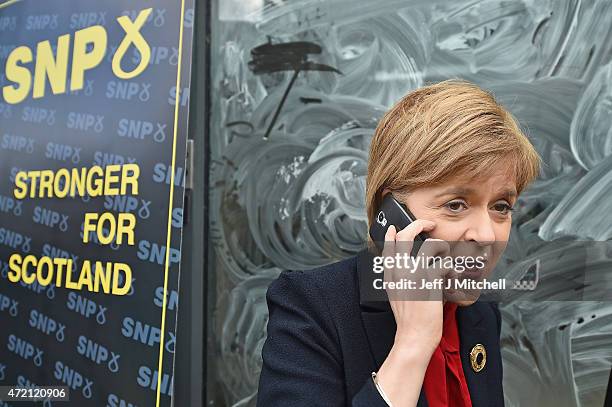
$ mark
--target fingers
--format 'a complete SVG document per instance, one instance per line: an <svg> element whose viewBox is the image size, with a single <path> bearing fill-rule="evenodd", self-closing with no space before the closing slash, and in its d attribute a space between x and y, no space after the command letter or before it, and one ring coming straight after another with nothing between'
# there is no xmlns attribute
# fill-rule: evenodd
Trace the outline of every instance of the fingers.
<svg viewBox="0 0 612 407"><path fill-rule="evenodd" d="M383 256L394 256L395 252L395 244L397 232L395 227L396 226L392 225L386 230L384 245L382 253Z"/></svg>
<svg viewBox="0 0 612 407"><path fill-rule="evenodd" d="M451 255L451 249L448 242L440 239L428 238L422 245L418 253L422 255L427 259L427 269L431 271L430 274L433 278L441 277L447 274L449 270L445 270L438 267L431 267L435 259L445 258Z"/></svg>
<svg viewBox="0 0 612 407"><path fill-rule="evenodd" d="M435 222L423 219L417 219L399 232L398 231L396 241L414 241L415 237L420 233L425 231L426 232L430 231L436 226Z"/></svg>
<svg viewBox="0 0 612 407"><path fill-rule="evenodd" d="M402 252L410 254L413 246L415 237L422 232L429 232L435 228L436 222L423 219L417 219L405 228L398 232L395 226L391 225L386 231L383 249L381 254L385 261L390 260L384 267L384 282L399 282L404 278L416 283L416 287L420 287L422 281L428 282L440 276L440 270L429 270L427 265L417 266L413 271L396 266L393 259ZM437 300L441 298L441 290L439 289L432 293L428 290L418 289L410 291L402 288L386 290L390 301L399 300ZM427 238L419 251L430 257L439 256L443 257L451 253L449 243L439 239Z"/></svg>
<svg viewBox="0 0 612 407"><path fill-rule="evenodd" d="M413 249L415 239L418 234L422 232L429 232L436 226L435 222L427 220L421 219L417 219L399 232L397 234L396 238L397 242L403 242L395 246L397 247L395 249L405 253L411 254Z"/></svg>
<svg viewBox="0 0 612 407"><path fill-rule="evenodd" d="M439 261L435 262L435 259L443 259L451 255L451 251L450 244L446 241L439 239L427 238L421 247L420 252L425 256L424 258L429 260L426 267L427 273L427 278L429 282L433 282L441 278L445 281L452 273L452 268L449 269L444 266L445 262ZM443 291L442 287L432 286L435 287L429 290L429 300L441 300L443 297Z"/></svg>
<svg viewBox="0 0 612 407"><path fill-rule="evenodd" d="M385 237L384 245L382 253L381 253L384 259L395 256L395 242L397 233L394 225L391 225L387 230ZM393 273L394 269L386 267L384 269L384 281L393 281Z"/></svg>

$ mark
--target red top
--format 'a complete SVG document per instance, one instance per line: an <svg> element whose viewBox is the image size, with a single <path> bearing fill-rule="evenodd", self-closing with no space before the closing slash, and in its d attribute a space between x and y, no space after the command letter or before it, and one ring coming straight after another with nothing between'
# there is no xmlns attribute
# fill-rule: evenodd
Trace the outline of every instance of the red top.
<svg viewBox="0 0 612 407"><path fill-rule="evenodd" d="M423 386L429 407L472 407L469 391L463 371L459 350L459 337L456 319L457 303L445 302L443 310L443 331L440 343L434 352L429 363L425 376Z"/></svg>

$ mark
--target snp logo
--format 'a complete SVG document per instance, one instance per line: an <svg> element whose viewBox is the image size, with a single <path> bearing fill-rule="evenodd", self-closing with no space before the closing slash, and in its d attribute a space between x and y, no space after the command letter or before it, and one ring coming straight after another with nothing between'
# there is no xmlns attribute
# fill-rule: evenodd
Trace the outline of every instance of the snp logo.
<svg viewBox="0 0 612 407"><path fill-rule="evenodd" d="M82 396L88 399L92 397L93 386L94 382L83 375L81 373L58 360L55 364L54 377L69 386L73 390L81 389Z"/></svg>
<svg viewBox="0 0 612 407"><path fill-rule="evenodd" d="M169 91L168 104L172 106L175 106L177 102L177 99L181 99L179 100L180 106L185 106L189 104L190 96L189 87L182 88L179 93L181 94L177 96L177 90L176 86L172 86Z"/></svg>
<svg viewBox="0 0 612 407"><path fill-rule="evenodd" d="M56 110L41 108L25 106L22 112L22 121L36 124L45 123L50 126L54 125L56 121Z"/></svg>
<svg viewBox="0 0 612 407"><path fill-rule="evenodd" d="M16 317L18 314L18 306L19 302L5 295L1 294L0 295L0 312L4 312L8 311L9 315L13 316L11 317ZM7 263L3 263L7 265L9 264Z"/></svg>
<svg viewBox="0 0 612 407"><path fill-rule="evenodd" d="M106 196L104 200L104 205L105 209L120 212L127 212L132 213L136 211L140 219L148 219L151 213L150 208L151 201L137 198L130 196ZM181 208L175 208L176 210Z"/></svg>
<svg viewBox="0 0 612 407"><path fill-rule="evenodd" d="M63 232L67 231L68 227L69 216L56 211L45 208L38 206L34 208L32 219L33 222L39 224L46 226L50 228L56 228Z"/></svg>
<svg viewBox="0 0 612 407"><path fill-rule="evenodd" d="M25 29L31 31L39 30L54 29L58 28L58 22L59 14L44 14L42 15L32 15L27 17L26 22Z"/></svg>
<svg viewBox="0 0 612 407"><path fill-rule="evenodd" d="M9 196L0 195L0 212L11 213L15 216L21 216L22 212L22 201L14 199Z"/></svg>
<svg viewBox="0 0 612 407"><path fill-rule="evenodd" d="M103 167L110 165L122 165L136 162L136 158L122 155L114 153L110 153L98 151L95 151L94 156L93 165L97 165Z"/></svg>
<svg viewBox="0 0 612 407"><path fill-rule="evenodd" d="M92 131L96 133L101 133L104 129L104 116L86 113L70 112L67 119L66 126L68 129L72 129L85 132L89 132Z"/></svg>
<svg viewBox="0 0 612 407"><path fill-rule="evenodd" d="M75 271L78 269L79 256L53 245L45 243L42 248L42 254L49 257L54 258L60 258L71 259L73 266L72 270Z"/></svg>
<svg viewBox="0 0 612 407"><path fill-rule="evenodd" d="M80 155L82 148L64 144L49 142L46 147L45 153L45 157L54 160L66 162L70 161L74 164L78 164L81 160Z"/></svg>
<svg viewBox="0 0 612 407"><path fill-rule="evenodd" d="M151 95L151 83L128 81L109 81L107 84L106 97L109 99L118 99L127 101L138 100L142 102L145 102L149 100Z"/></svg>
<svg viewBox="0 0 612 407"><path fill-rule="evenodd" d="M13 31L16 29L17 23L17 17L15 16L8 16L4 17L0 17L0 31Z"/></svg>
<svg viewBox="0 0 612 407"><path fill-rule="evenodd" d="M166 19L165 17L166 13L166 9L153 9L154 13L151 13L147 19L147 23L153 22L154 27L162 27L165 23ZM131 20L135 20L138 16L141 10L125 10L120 14L130 17Z"/></svg>
<svg viewBox="0 0 612 407"><path fill-rule="evenodd" d="M81 13L73 13L70 17L70 23L69 28L73 30L79 29L95 25L100 25L104 26L106 23L106 12L85 12Z"/></svg>
<svg viewBox="0 0 612 407"><path fill-rule="evenodd" d="M0 227L0 244L2 244L17 250L18 248L25 253L29 253L31 249L31 242L32 238L11 230Z"/></svg>
<svg viewBox="0 0 612 407"><path fill-rule="evenodd" d="M178 63L178 48L174 47L169 48L161 46L151 46L151 57L149 63L151 65L158 65L161 63L166 62L175 67ZM139 64L141 59L141 53L135 48L133 52L132 62L135 64Z"/></svg>
<svg viewBox="0 0 612 407"><path fill-rule="evenodd" d="M120 355L110 350L104 346L80 334L78 341L77 348L77 352L85 357L99 365L106 364L109 371L115 373L119 371L119 362Z"/></svg>
<svg viewBox="0 0 612 407"><path fill-rule="evenodd" d="M32 360L35 366L39 367L42 366L43 362L44 351L27 341L12 334L8 338L7 347L9 351L14 353L18 355L25 360Z"/></svg>
<svg viewBox="0 0 612 407"><path fill-rule="evenodd" d="M137 342L139 342L150 347L157 347L161 340L161 331L159 327L153 326L132 318L130 317L125 317L122 324L121 332L125 338L129 338ZM175 346L176 342L175 335L172 331L168 331L164 338L164 345L166 350L171 353L175 353Z"/></svg>
<svg viewBox="0 0 612 407"><path fill-rule="evenodd" d="M139 367L138 374L137 383L144 388L148 388L152 390L156 390L157 388L158 377L159 375L158 371L144 365ZM173 376L166 373L163 373L161 380L161 385L159 389L160 393L167 395L172 396L173 392Z"/></svg>
<svg viewBox="0 0 612 407"><path fill-rule="evenodd" d="M106 323L106 308L92 300L82 296L73 292L69 292L66 305L68 309L82 315L86 318L91 318L95 315L96 322L101 325Z"/></svg>
<svg viewBox="0 0 612 407"><path fill-rule="evenodd" d="M66 326L63 324L58 322L52 318L33 308L30 313L30 317L28 322L31 327L47 335L54 335L58 342L63 342L65 338L65 333L64 333Z"/></svg>
<svg viewBox="0 0 612 407"><path fill-rule="evenodd" d="M148 241L147 239L142 239L138 244L137 257L143 261L147 261L161 265L165 264L166 247L165 245L161 245L157 243ZM169 251L169 261L170 265L179 263L181 257L181 253L179 249L173 248L171 247Z"/></svg>
<svg viewBox="0 0 612 407"><path fill-rule="evenodd" d="M10 134L4 134L1 141L0 146L2 149L15 151L18 152L24 152L30 154L34 151L34 144L35 140L31 138L23 136L19 136Z"/></svg>
<svg viewBox="0 0 612 407"><path fill-rule="evenodd" d="M184 27L187 28L193 28L194 16L194 9L192 8L188 8L190 9L185 10Z"/></svg>
<svg viewBox="0 0 612 407"><path fill-rule="evenodd" d="M137 139L143 140L147 138L151 138L160 144L166 140L166 132L167 124L163 123L123 118L119 121L117 134L121 137Z"/></svg>

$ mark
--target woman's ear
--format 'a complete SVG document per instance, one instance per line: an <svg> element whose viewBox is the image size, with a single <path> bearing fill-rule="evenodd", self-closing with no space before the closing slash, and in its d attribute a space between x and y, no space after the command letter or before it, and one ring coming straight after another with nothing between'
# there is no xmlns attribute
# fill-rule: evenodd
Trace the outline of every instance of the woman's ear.
<svg viewBox="0 0 612 407"><path fill-rule="evenodd" d="M385 198L384 197L386 194L391 192L388 188L384 188L382 192L381 197Z"/></svg>

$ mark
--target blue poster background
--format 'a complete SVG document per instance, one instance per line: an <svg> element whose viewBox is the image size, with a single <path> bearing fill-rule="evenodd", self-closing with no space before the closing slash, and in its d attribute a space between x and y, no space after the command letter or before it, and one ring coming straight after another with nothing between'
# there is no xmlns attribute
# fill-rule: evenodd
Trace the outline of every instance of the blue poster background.
<svg viewBox="0 0 612 407"><path fill-rule="evenodd" d="M0 96L0 385L38 386L61 385L70 387L70 403L45 401L43 405L133 406L170 405L172 393L183 204L193 17L193 0L171 2L156 0L105 1L81 0L21 1L0 2L0 89L12 83L5 76L5 63L12 50L25 44L35 52L37 42L49 40L55 50L58 36L96 25L103 26L108 34L108 47L103 61L95 68L86 72L83 90L53 96L47 83L45 98L33 99L31 95L19 104L9 104ZM136 162L140 167L139 194L135 196L17 199L13 195L15 175L21 170L54 170ZM74 259L74 270L79 271L83 260L121 262L130 265L133 275L132 288L127 296L116 296L35 284L13 283L8 280L8 259L14 253ZM123 80L112 74L112 59L125 34L116 18L126 15L133 21L146 8L154 9L140 32L151 48L151 61L143 73L133 79ZM85 212L129 212L136 215L135 246L82 243L81 234ZM122 68L128 72L139 63L140 54L132 45L122 59ZM170 241L165 320L162 325L166 247L169 229ZM161 385L158 390L158 365L161 355L163 362ZM179 50L182 12L184 16L182 46ZM173 152L175 156L175 178L171 170ZM174 181L173 198L170 202L170 185ZM34 62L25 65L34 73ZM177 77L180 84L177 98Z"/></svg>

